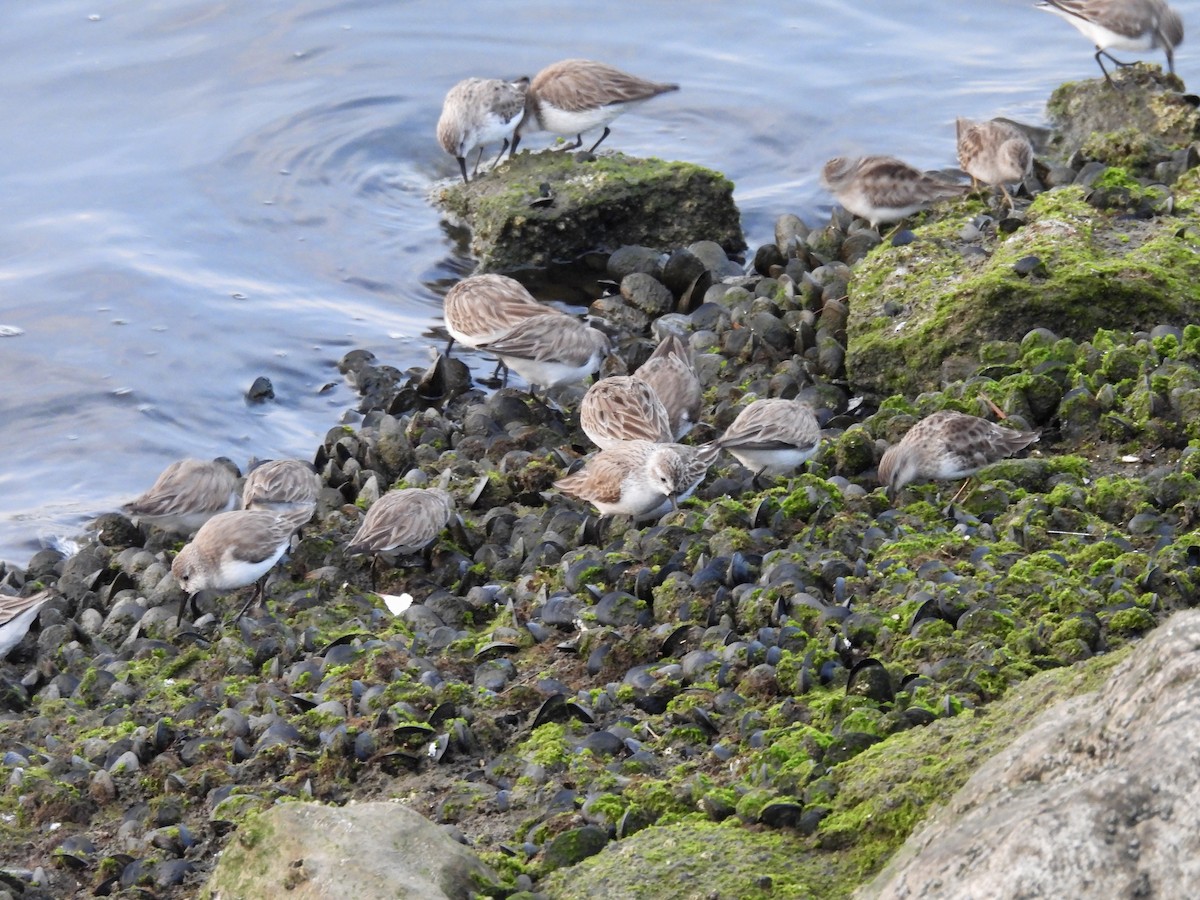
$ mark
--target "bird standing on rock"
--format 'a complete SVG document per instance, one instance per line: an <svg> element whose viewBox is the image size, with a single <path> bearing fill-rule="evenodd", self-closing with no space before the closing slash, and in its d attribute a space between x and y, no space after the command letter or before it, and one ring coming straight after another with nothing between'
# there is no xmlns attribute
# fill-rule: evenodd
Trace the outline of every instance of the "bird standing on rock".
<svg viewBox="0 0 1200 900"><path fill-rule="evenodd" d="M459 164L464 183L468 182L466 158L476 147L479 151L472 174L477 174L485 144L503 140L497 163L514 138L514 132L523 114L529 80L524 78L509 82L498 79L468 78L455 85L446 95L441 115L437 124L437 139L444 150L455 158Z"/></svg>
<svg viewBox="0 0 1200 900"><path fill-rule="evenodd" d="M1049 12L1067 21L1094 43L1096 50L1094 57L1109 85L1116 87L1100 57L1106 56L1118 67L1132 65L1113 58L1109 50L1139 52L1161 48L1165 51L1169 72L1174 75L1173 50L1183 41L1184 31L1181 17L1163 0L1044 0L1036 8Z"/></svg>
<svg viewBox="0 0 1200 900"><path fill-rule="evenodd" d="M345 551L347 555L372 554L371 582L374 589L376 560L379 554L402 556L420 552L427 552L450 521L455 509L454 499L447 490L440 488L408 488L389 491L372 504Z"/></svg>
<svg viewBox="0 0 1200 900"><path fill-rule="evenodd" d="M702 402L703 388L695 369L693 357L690 348L680 335L670 331L661 341L650 357L635 371L635 377L649 385L657 395L667 413L672 439L677 441L683 438L698 421Z"/></svg>
<svg viewBox="0 0 1200 900"><path fill-rule="evenodd" d="M939 200L960 196L966 192L968 186L948 181L923 172L900 160L889 156L869 156L858 158L835 157L823 166L821 180L847 211L868 221L873 229L883 223L897 222Z"/></svg>
<svg viewBox="0 0 1200 900"><path fill-rule="evenodd" d="M1019 182L1029 173L1033 162L1033 147L1027 135L1015 125L1003 119L994 119L982 122L973 122L960 117L956 121L957 152L960 166L972 179L1000 189L1011 211L1013 200L1006 187L1007 183Z"/></svg>
<svg viewBox="0 0 1200 900"><path fill-rule="evenodd" d="M594 152L610 132L609 123L624 112L660 94L678 90L677 84L651 82L603 63L584 59L567 59L547 66L535 76L525 96L525 112L512 141L512 154L516 153L519 142L525 134L541 131L567 136L575 135L576 141L563 149L573 150L582 146L584 133L603 126L603 132L588 152Z"/></svg>
<svg viewBox="0 0 1200 900"><path fill-rule="evenodd" d="M297 530L308 523L313 516L322 485L320 478L311 464L298 459L283 459L263 462L248 472L243 486L242 497L243 508L265 510L292 521Z"/></svg>
<svg viewBox="0 0 1200 900"><path fill-rule="evenodd" d="M669 442L673 441L668 413L654 389L648 384L634 376L611 376L597 381L589 387L582 400L579 411L581 428L591 441L602 449L608 449L630 440L644 440L654 442Z"/></svg>
<svg viewBox="0 0 1200 900"><path fill-rule="evenodd" d="M146 492L121 508L132 519L151 524L164 530L185 534L193 533L218 513L236 509L239 504L238 483L241 473L235 464L225 456L211 460L183 459L169 465Z"/></svg>
<svg viewBox="0 0 1200 900"><path fill-rule="evenodd" d="M718 452L713 445L692 446L636 440L631 440L601 451L589 459L582 469L556 480L554 486L564 493L592 503L601 515L629 515L636 521L660 518L690 495L703 479Z"/></svg>
<svg viewBox="0 0 1200 900"><path fill-rule="evenodd" d="M181 603L176 624L181 622L185 605L190 605L195 613L197 595L204 590L229 591L254 583L256 589L234 620L235 624L262 595L262 579L278 562L289 546L295 528L294 521L264 510L234 510L214 516L201 527L190 543L183 547L173 561L171 571L181 587L189 596L188 601Z"/></svg>
<svg viewBox="0 0 1200 900"><path fill-rule="evenodd" d="M787 473L797 468L815 455L820 446L821 430L812 408L799 400L779 399L757 399L743 409L715 444L728 452L753 473L755 482L762 473Z"/></svg>

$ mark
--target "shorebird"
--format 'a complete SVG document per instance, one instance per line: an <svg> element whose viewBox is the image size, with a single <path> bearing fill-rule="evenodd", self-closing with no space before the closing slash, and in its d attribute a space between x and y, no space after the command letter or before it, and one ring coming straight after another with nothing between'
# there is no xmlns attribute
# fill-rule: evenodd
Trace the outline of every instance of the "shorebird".
<svg viewBox="0 0 1200 900"><path fill-rule="evenodd" d="M960 117L956 121L957 152L960 165L973 181L1000 188L1011 210L1013 202L1005 184L1020 181L1030 172L1033 160L1033 147L1028 137L1020 128L1003 119L975 122Z"/></svg>
<svg viewBox="0 0 1200 900"><path fill-rule="evenodd" d="M892 497L905 485L916 480L945 480L969 477L985 466L1016 453L1039 439L1039 433L1006 428L979 417L950 410L944 410L935 413L916 423L897 444L885 451L878 468L878 479Z"/></svg>
<svg viewBox="0 0 1200 900"><path fill-rule="evenodd" d="M454 285L445 296L443 303L443 314L450 342L447 346L447 354L455 341L472 348L504 336L523 320L557 311L538 302L521 283L510 277L494 274L485 274L466 278Z"/></svg>
<svg viewBox="0 0 1200 900"><path fill-rule="evenodd" d="M297 530L309 522L316 508L317 499L321 488L321 480L311 464L297 459L284 459L263 462L249 471L243 484L242 499L243 508L266 510L293 521Z"/></svg>
<svg viewBox="0 0 1200 900"><path fill-rule="evenodd" d="M1117 66L1129 65L1112 56L1109 50L1140 52L1161 48L1165 53L1170 73L1174 74L1173 51L1184 39L1183 23L1177 12L1162 0L1045 0L1036 7L1063 18L1094 43L1096 50L1094 57L1109 85L1116 88L1101 59L1105 55Z"/></svg>
<svg viewBox="0 0 1200 900"><path fill-rule="evenodd" d="M938 200L961 196L968 186L943 180L923 172L894 157L884 156L868 156L860 158L835 158L828 161L822 170L822 183L832 192L843 207L853 214L868 221L873 228L878 228L879 224L897 222Z"/></svg>
<svg viewBox="0 0 1200 900"><path fill-rule="evenodd" d="M510 82L498 79L468 78L454 85L445 97L442 112L437 125L437 139L444 150L458 160L464 183L468 182L466 158L473 149L478 148L479 152L472 175L477 174L485 145L497 141L503 141L496 163L514 140L514 132L524 112L529 79L523 78Z"/></svg>
<svg viewBox="0 0 1200 900"><path fill-rule="evenodd" d="M811 407L797 400L775 399L759 399L746 406L716 442L716 446L727 451L753 473L756 487L758 476L764 473L780 474L792 471L814 456L819 448L821 436L820 426Z"/></svg>
<svg viewBox="0 0 1200 900"><path fill-rule="evenodd" d="M535 385L546 389L581 380L596 372L601 362L611 351L611 343L607 335L579 320L555 310L547 310L544 314L524 319L499 338L478 344L478 348L497 356L503 365L521 375L530 384L530 394L534 396Z"/></svg>
<svg viewBox="0 0 1200 900"><path fill-rule="evenodd" d="M592 442L602 449L608 449L629 440L643 440L653 442L668 443L673 441L668 413L653 387L635 376L612 376L598 381L591 385L582 399L579 412L581 428Z"/></svg>
<svg viewBox="0 0 1200 900"><path fill-rule="evenodd" d="M265 510L235 510L215 515L202 526L191 541L175 556L171 570L179 585L189 596L187 601L181 602L176 624L180 624L185 606L190 605L195 614L197 595L203 591L229 591L254 583L256 589L233 621L238 622L252 604L261 598L263 587L261 579L275 566L289 546L295 527L293 521Z"/></svg>
<svg viewBox="0 0 1200 900"><path fill-rule="evenodd" d="M375 585L375 567L378 554L403 556L421 552L428 554L433 544L449 522L455 508L453 497L443 488L407 488L389 491L377 500L368 510L361 524L346 548L346 555L372 554L371 574L372 590ZM426 555L426 567L430 561Z"/></svg>
<svg viewBox="0 0 1200 900"><path fill-rule="evenodd" d="M241 473L235 464L225 456L210 461L191 459L179 460L169 465L146 492L121 508L128 516L138 522L145 522L167 531L189 534L195 531L216 514L238 508L239 501L238 483Z"/></svg>
<svg viewBox="0 0 1200 900"><path fill-rule="evenodd" d="M603 132L588 152L594 152L610 132L609 124L619 115L655 96L680 89L677 84L657 83L640 78L603 63L582 59L566 59L547 66L535 76L525 96L525 113L513 137L512 150L514 154L521 139L527 133L546 131L560 135L577 137L575 142L563 149L571 150L582 146L584 133L603 126Z"/></svg>
<svg viewBox="0 0 1200 900"><path fill-rule="evenodd" d="M601 515L629 515L636 521L659 518L691 494L702 480L717 454L717 448L711 444L696 446L635 440L625 442L592 456L581 469L556 481L554 486L564 493L591 503Z"/></svg>
<svg viewBox="0 0 1200 900"><path fill-rule="evenodd" d="M687 434L699 419L703 389L695 369L691 349L677 333L670 332L661 341L653 353L634 373L636 377L653 388L666 411L673 440L678 441Z"/></svg>

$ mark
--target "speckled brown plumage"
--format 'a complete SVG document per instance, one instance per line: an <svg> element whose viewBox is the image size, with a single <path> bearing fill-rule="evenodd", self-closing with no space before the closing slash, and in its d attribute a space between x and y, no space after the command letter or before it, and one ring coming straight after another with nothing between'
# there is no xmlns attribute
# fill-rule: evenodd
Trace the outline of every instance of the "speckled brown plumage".
<svg viewBox="0 0 1200 900"><path fill-rule="evenodd" d="M929 416L915 424L900 442L885 452L878 468L878 481L893 492L915 480L937 480L961 478L971 475L983 467L1013 454L1039 439L1039 434L1004 427L982 418L950 410L943 410Z"/></svg>

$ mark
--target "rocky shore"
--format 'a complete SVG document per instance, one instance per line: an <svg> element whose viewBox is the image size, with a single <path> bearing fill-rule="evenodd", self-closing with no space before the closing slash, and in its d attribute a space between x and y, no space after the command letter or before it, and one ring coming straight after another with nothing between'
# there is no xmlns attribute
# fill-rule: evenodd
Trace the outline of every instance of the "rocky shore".
<svg viewBox="0 0 1200 900"><path fill-rule="evenodd" d="M715 438L752 398L801 396L818 411L826 440L804 473L755 486L748 471L723 456L691 500L653 525L598 520L589 508L554 491L551 484L591 449L576 416L583 385L537 401L516 387L485 390L454 357L405 373L359 350L340 366L360 395L361 424L333 429L313 457L324 484L317 516L267 584L267 604L232 627L233 597L208 608L191 629L173 626L182 594L168 573L175 543L105 515L71 558L43 550L23 569L0 569L0 582L23 594L49 588L53 595L0 666L0 898L263 896L322 896L330 877L352 896L399 896L375 862L388 853L421 861L422 896L698 898L847 897L875 877L915 828L1051 703L1096 688L1157 624L1196 602L1200 538L1200 283L1195 276L1200 203L1195 121L1187 137L1115 162L1076 145L1032 179L1008 215L985 193L938 205L886 238L839 212L819 226L782 214L774 241L741 260L710 240L673 248L625 246L606 256L602 278L614 287L589 310L631 372L650 354L664 328L687 334L705 390L704 418L687 442ZM1042 437L1029 456L989 467L959 501L953 484L911 485L891 504L874 479L880 454L922 416L944 408L992 416L993 407ZM386 569L372 592L369 560L344 556L360 510L393 486L429 486L447 471L460 516L434 548L431 567ZM1178 84L1138 68L1118 76L1157 109ZM357 835L351 873L332 871L318 844L341 829ZM1080 294L1078 253L1108 272ZM395 799L443 832L378 809ZM447 835L471 852L449 853L439 842ZM1022 298L1001 316L996 303Z"/></svg>

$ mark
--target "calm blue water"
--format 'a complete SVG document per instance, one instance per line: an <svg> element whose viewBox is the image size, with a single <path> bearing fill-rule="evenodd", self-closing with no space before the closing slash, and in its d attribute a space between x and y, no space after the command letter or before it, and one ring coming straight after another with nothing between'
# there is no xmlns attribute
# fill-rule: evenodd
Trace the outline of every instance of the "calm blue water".
<svg viewBox="0 0 1200 900"><path fill-rule="evenodd" d="M364 346L400 368L427 362L440 307L436 284L467 270L425 199L429 186L457 170L432 137L447 87L467 75L517 76L565 56L590 56L684 88L620 120L607 144L625 151L694 161L723 171L734 180L750 246L770 239L775 216L788 211L818 222L830 209L815 174L826 157L853 152L891 152L928 167L954 164L953 118L1006 115L1036 123L1055 84L1097 74L1085 38L1025 0L885 0L727 3L709 2L484 2L263 0L247 3L42 0L8 5L0 45L5 121L0 143L0 324L24 332L0 339L0 558L22 563L49 539L76 534L84 521L137 495L168 462L183 456L311 456L321 437L355 402L334 368L347 349ZM278 399L264 406L246 406L242 394L258 374L272 379ZM1189 27L1200 27L1200 0L1176 3ZM1186 41L1176 62L1185 79L1198 65Z"/></svg>

